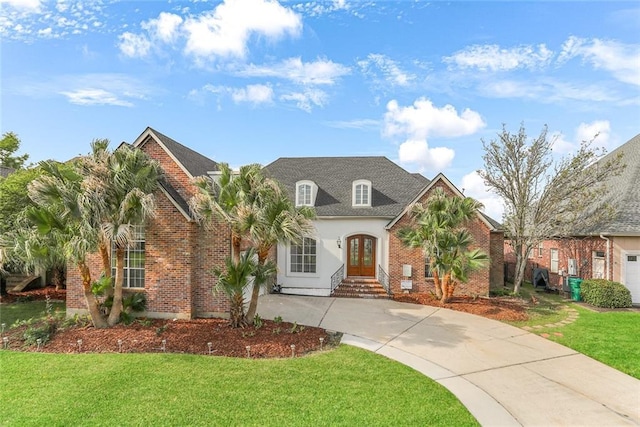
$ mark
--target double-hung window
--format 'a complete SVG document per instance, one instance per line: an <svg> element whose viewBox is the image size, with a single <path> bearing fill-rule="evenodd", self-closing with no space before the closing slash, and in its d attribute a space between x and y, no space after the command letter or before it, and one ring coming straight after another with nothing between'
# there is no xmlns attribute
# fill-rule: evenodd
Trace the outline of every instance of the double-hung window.
<svg viewBox="0 0 640 427"><path fill-rule="evenodd" d="M124 265L124 275L123 288L144 288L145 280L145 229L143 225L137 225L132 227L132 238L131 245L125 248ZM115 279L116 269L116 255L115 246L112 245L111 257L112 271L112 275Z"/></svg>
<svg viewBox="0 0 640 427"><path fill-rule="evenodd" d="M305 237L300 243L291 243L290 248L290 271L293 273L316 273L317 265L317 255L316 240L314 239Z"/></svg>

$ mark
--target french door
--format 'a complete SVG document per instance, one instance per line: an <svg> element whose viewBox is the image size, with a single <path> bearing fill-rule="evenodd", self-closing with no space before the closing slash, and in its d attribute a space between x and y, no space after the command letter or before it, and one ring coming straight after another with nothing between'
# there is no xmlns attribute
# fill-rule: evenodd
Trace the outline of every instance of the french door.
<svg viewBox="0 0 640 427"><path fill-rule="evenodd" d="M348 258L347 269L347 275L350 276L371 277L375 277L375 270L376 262L375 258L376 254L376 238L368 235L356 235L348 238L347 241Z"/></svg>

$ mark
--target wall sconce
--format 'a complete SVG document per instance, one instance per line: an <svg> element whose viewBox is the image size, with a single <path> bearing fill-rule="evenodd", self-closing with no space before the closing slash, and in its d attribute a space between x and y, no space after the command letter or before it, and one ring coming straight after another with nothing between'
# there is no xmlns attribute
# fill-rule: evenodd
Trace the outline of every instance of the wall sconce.
<svg viewBox="0 0 640 427"><path fill-rule="evenodd" d="M341 246L342 242L340 237L338 237L336 242L339 249L341 249Z"/></svg>

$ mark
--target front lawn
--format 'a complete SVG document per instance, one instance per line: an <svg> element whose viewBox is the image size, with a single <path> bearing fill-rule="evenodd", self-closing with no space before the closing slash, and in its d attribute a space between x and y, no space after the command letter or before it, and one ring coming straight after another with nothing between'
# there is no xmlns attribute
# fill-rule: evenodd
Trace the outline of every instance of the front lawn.
<svg viewBox="0 0 640 427"><path fill-rule="evenodd" d="M8 304L0 304L0 323L4 323L7 329L18 320L25 320L41 318L44 315L47 308L47 302L43 300L38 301L19 302ZM56 301L57 302L50 302L51 306L51 313L53 314L57 312L64 313L65 311L65 303Z"/></svg>
<svg viewBox="0 0 640 427"><path fill-rule="evenodd" d="M573 323L561 328L546 329L535 332L550 333L549 338L630 375L640 380L640 341L639 337L640 331L640 313L622 311L596 312L583 308L576 304L571 304L579 313L579 318ZM553 332L559 332L562 336L557 336Z"/></svg>
<svg viewBox="0 0 640 427"><path fill-rule="evenodd" d="M52 354L0 351L0 399L3 408L0 414L0 425L254 425L258 426L341 425L477 425L476 421L456 398L444 388L410 368L367 351L347 346L341 346L335 350L295 359L254 360L191 355L161 354Z"/></svg>

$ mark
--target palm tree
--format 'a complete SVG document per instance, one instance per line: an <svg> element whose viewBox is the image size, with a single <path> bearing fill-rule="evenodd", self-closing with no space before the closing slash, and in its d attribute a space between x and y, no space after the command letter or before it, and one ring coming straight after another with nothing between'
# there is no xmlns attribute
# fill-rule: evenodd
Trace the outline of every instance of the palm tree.
<svg viewBox="0 0 640 427"><path fill-rule="evenodd" d="M49 239L57 245L55 250L60 252L73 264L78 268L81 278L86 304L94 326L98 328L104 328L109 325L100 310L99 302L93 292L93 282L91 272L87 260L87 255L95 251L98 246L98 231L82 212L81 206L78 202L82 194L82 176L76 172L73 168L53 162L41 162L41 166L44 172L42 176L32 182L29 187L29 195L36 205L25 212L26 216L42 235L50 235Z"/></svg>
<svg viewBox="0 0 640 427"><path fill-rule="evenodd" d="M248 241L257 252L259 265L266 269L269 252L278 242L297 241L313 233L313 225L310 219L315 215L311 208L296 209L278 182L263 175L259 165L254 164L241 167L238 173L234 174L227 164L220 164L220 176L214 181L204 178L197 180L196 184L200 192L190 200L191 210L199 221L210 225L215 217L224 222L231 228L232 244L232 255L237 264L243 240ZM251 298L247 314L248 321L252 322L256 312L260 287L265 285L267 281L254 280Z"/></svg>
<svg viewBox="0 0 640 427"><path fill-rule="evenodd" d="M248 239L257 250L259 266L265 266L270 252L275 245L282 242L300 242L304 237L312 235L315 229L311 220L316 216L312 208L296 208L277 181L267 179L259 196L251 207L249 217L245 222L248 228ZM253 285L247 316L250 322L254 319L257 307L260 288L267 283L256 280Z"/></svg>
<svg viewBox="0 0 640 427"><path fill-rule="evenodd" d="M99 221L99 232L102 242L109 242L115 253L115 276L112 306L107 323L112 326L119 322L123 307L124 261L126 250L133 241L135 227L144 224L147 218L155 217L155 191L158 187L158 181L162 172L158 163L142 151L123 144L106 158L106 170L88 168L85 191L87 199L94 206L93 210ZM101 178L100 182L95 178Z"/></svg>
<svg viewBox="0 0 640 427"><path fill-rule="evenodd" d="M482 266L488 259L487 255L478 249L470 250L473 240L468 230L464 227L477 213L482 204L469 197L464 198L448 196L442 189L436 188L425 204L416 203L410 213L413 224L398 231L398 237L407 247L421 248L424 254L430 261L433 273L436 296L444 303L450 300L458 282L466 282L470 272Z"/></svg>
<svg viewBox="0 0 640 427"><path fill-rule="evenodd" d="M218 291L222 291L230 298L229 325L234 328L243 327L247 325L246 317L244 311L244 299L243 292L250 280L257 270L257 264L255 260L255 250L252 248L240 256L237 261L231 257L227 257L225 261L225 272L215 267L212 274L218 279L215 289Z"/></svg>

